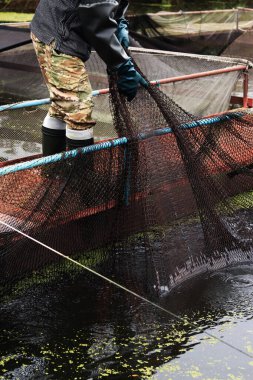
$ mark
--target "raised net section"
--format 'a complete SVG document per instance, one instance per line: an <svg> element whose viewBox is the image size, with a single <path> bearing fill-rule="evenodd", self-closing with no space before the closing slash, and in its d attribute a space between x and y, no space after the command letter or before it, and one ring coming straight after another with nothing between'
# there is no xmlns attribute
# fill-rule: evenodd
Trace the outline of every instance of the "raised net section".
<svg viewBox="0 0 253 380"><path fill-rule="evenodd" d="M44 98L48 97L48 92L43 80L32 44L20 47L0 54L0 72L2 80L2 84L0 92L0 98L6 99L5 103L9 103L9 97L12 96L14 100L26 100ZM198 55L180 54L144 49L132 48L132 54L137 63L152 80L191 74L218 69L240 64L245 63L244 59L230 59L204 56ZM91 57L86 63L90 79L93 89L98 89L108 87L108 84L105 65L96 53L92 53ZM173 89L172 88L169 95L173 96ZM204 96L204 90L199 99ZM176 96L180 97L176 92ZM229 93L230 86L227 92ZM183 100L183 93L181 97Z"/></svg>
<svg viewBox="0 0 253 380"><path fill-rule="evenodd" d="M246 30L242 35L235 40L226 48L222 54L222 56L231 57L239 57L237 58L243 57L251 61L253 60L253 31L251 28L250 30ZM249 73L249 89L250 95L252 98L253 90L253 75L251 71Z"/></svg>
<svg viewBox="0 0 253 380"><path fill-rule="evenodd" d="M239 71L225 72L206 77L202 77L170 83L164 83L159 86L160 90L189 112L199 116L199 117L229 110L231 95L236 85L241 89L242 85L240 81L243 72ZM0 111L0 160L4 161L26 157L41 153L41 128L42 122L47 112L48 106L44 105L17 109L8 108L4 111ZM38 66L32 45L28 45L0 54L0 72L2 80L2 86L0 96L4 103L13 103L20 99L25 100L37 98L47 98L49 95ZM240 65L251 66L249 62L239 59L222 58L171 53L142 49L133 49L132 54L138 65L149 79L154 80L178 78L186 75L199 74L209 71L226 69ZM109 96L106 94L93 97L95 105L93 116L97 123L94 130L96 141L102 141L109 138L117 137L113 124L109 104ZM91 58L86 64L93 90L106 88L109 86L105 66L96 53L92 53Z"/></svg>
<svg viewBox="0 0 253 380"><path fill-rule="evenodd" d="M30 32L29 28L25 27L22 27L7 25L0 24L0 33L1 37L0 46L0 53L10 50L17 47L25 45L31 43Z"/></svg>
<svg viewBox="0 0 253 380"><path fill-rule="evenodd" d="M199 120L184 110L157 88L150 86L146 89L141 89L133 102L128 103L117 92L114 78L111 82L111 105L113 124L119 139L83 149L41 159L7 166L0 170L0 206L1 220L47 245L110 277L133 290L145 295L156 292L169 291L187 279L199 274L241 262L252 262L252 204L253 115L244 110L225 114L218 117ZM78 268L40 245L33 242L6 226L1 226L0 287L2 296L17 294L36 284L42 286L48 283L57 283L83 275Z"/></svg>
<svg viewBox="0 0 253 380"><path fill-rule="evenodd" d="M247 30L251 29L253 25L253 9L239 8L238 9L188 12L166 12L150 13L143 15L139 15L130 17L130 28L132 37L140 43L145 48L161 49L165 50L181 52L203 54L220 55L227 47Z"/></svg>

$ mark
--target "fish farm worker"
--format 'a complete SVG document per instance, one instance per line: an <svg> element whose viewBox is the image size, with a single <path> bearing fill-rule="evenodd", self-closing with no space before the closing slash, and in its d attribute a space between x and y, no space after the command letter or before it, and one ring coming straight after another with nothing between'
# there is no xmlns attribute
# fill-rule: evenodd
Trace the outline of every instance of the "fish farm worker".
<svg viewBox="0 0 253 380"><path fill-rule="evenodd" d="M117 82L119 91L130 101L135 97L139 84L145 85L146 83L139 73L135 69L133 63L125 51L129 44L128 31L128 24L125 18L125 14L128 7L128 0L122 0L118 2L114 0L40 0L31 24L31 33L34 46L42 72L50 93L51 105L42 127L42 135L43 155L50 155L66 150L66 141L69 149L73 149L93 144L93 129L95 122L92 118L93 103L92 98L92 90L84 62L88 60L92 46L106 64L109 71L117 73Z"/></svg>

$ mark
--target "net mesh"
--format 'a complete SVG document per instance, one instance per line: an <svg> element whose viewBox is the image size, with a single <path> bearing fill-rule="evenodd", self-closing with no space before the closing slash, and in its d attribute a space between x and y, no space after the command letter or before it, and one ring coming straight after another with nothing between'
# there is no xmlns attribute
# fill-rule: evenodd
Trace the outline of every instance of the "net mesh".
<svg viewBox="0 0 253 380"><path fill-rule="evenodd" d="M130 22L131 35L135 41L145 48L152 49L160 49L168 51L221 56L243 58L252 61L252 43L253 9L247 8L236 8L238 9L186 12L162 12L133 16L129 18ZM253 80L251 72L249 79L250 87L251 93Z"/></svg>
<svg viewBox="0 0 253 380"><path fill-rule="evenodd" d="M0 68L2 83L0 95L4 98L5 94L13 95L15 99L23 99L21 100L48 97L48 92L43 80L32 45L28 45L5 52L1 53L0 60ZM230 59L204 56L159 52L152 50L134 48L132 52L133 57L145 73L152 79L158 79L196 73L206 71L224 68L246 62L241 59ZM106 88L108 85L105 66L96 53L92 53L91 58L86 63L93 89ZM218 82L221 79L217 78Z"/></svg>
<svg viewBox="0 0 253 380"><path fill-rule="evenodd" d="M144 47L149 48L160 49L190 53L219 55L232 43L247 30L252 28L253 24L253 9L240 8L238 9L213 11L191 12L165 12L151 13L130 17L130 28L132 36Z"/></svg>
<svg viewBox="0 0 253 380"><path fill-rule="evenodd" d="M134 290L144 295L169 291L186 279L204 272L240 262L252 262L252 189L253 181L251 169L253 154L252 126L253 116L249 111L241 110L201 121L184 110L163 92L153 86L139 90L135 100L129 104L117 91L115 78L110 79L110 104L114 129L120 139L99 144L93 147L75 151L37 161L7 166L0 171L0 206L1 220L88 266L94 268ZM30 285L47 283L80 275L77 267L3 225L1 229L0 274L0 292L2 296L23 291Z"/></svg>

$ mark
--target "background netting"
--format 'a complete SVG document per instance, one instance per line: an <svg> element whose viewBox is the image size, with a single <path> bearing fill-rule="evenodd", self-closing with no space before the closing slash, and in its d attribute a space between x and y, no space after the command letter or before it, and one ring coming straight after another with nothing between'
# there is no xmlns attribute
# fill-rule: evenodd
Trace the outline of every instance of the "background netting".
<svg viewBox="0 0 253 380"><path fill-rule="evenodd" d="M130 32L130 39L131 46L141 46L147 48L179 52L210 55L217 55L238 56L238 49L234 45L243 49L238 57L252 58L252 54L246 49L250 39L250 35L253 25L253 9L249 8L233 8L235 9L216 10L183 12L185 11L173 12L167 12L163 11L155 13L149 13L138 15L129 13L128 17ZM29 37L29 23L14 23L10 24L0 24L1 39L0 44L0 52L4 49L9 48L17 43L24 43ZM35 10L36 4L33 4L32 10ZM13 9L17 8L17 3Z"/></svg>
<svg viewBox="0 0 253 380"><path fill-rule="evenodd" d="M186 12L165 12L151 13L129 17L130 25L131 35L135 41L145 48L160 49L170 51L189 53L242 58L253 61L252 37L253 17L253 9L247 8L236 8L238 9ZM250 90L252 91L253 76L250 74Z"/></svg>
<svg viewBox="0 0 253 380"><path fill-rule="evenodd" d="M16 47L25 45L31 42L30 33L30 32L29 28L25 27L12 26L0 24L0 33L1 37L0 48L0 52L11 50L11 49Z"/></svg>
<svg viewBox="0 0 253 380"><path fill-rule="evenodd" d="M253 9L244 8L237 9L190 12L165 12L151 13L129 17L131 34L134 39L140 43L142 47L191 53L219 55L232 43L247 30L251 29L253 25Z"/></svg>
<svg viewBox="0 0 253 380"><path fill-rule="evenodd" d="M199 116L204 116L228 110L232 93L237 84L238 92L243 88L240 79L241 73L236 71L203 78L198 78L180 82L160 85L160 90L169 96L189 112ZM6 104L15 102L19 99L25 100L50 96L43 80L32 45L27 45L0 54L1 91L0 96ZM41 128L42 122L47 112L47 106L29 107L23 109L0 112L0 160L4 161L28 156L32 154L41 153ZM241 59L233 59L160 52L141 49L133 49L132 54L137 63L149 79L156 80L204 72L249 63ZM94 112L94 117L97 121L95 132L96 142L117 136L114 129L109 107L109 95L101 95L94 98L95 105ZM108 82L105 65L96 53L92 53L90 60L86 64L93 89L108 88Z"/></svg>
<svg viewBox="0 0 253 380"><path fill-rule="evenodd" d="M28 161L26 169L18 170L18 166L7 166L0 174L0 204L1 220L88 266L94 268L134 290L142 294L167 291L194 275L240 262L252 262L252 195L253 181L251 169L253 154L252 114L244 110L201 121L185 111L163 92L153 86L140 90L135 100L129 104L117 91L115 79L111 78L111 113L115 132L121 139L113 142L96 145L93 152L91 148L61 154L58 161L52 157L34 164ZM22 291L31 285L63 280L81 275L77 267L5 226L1 227L0 275L1 295Z"/></svg>

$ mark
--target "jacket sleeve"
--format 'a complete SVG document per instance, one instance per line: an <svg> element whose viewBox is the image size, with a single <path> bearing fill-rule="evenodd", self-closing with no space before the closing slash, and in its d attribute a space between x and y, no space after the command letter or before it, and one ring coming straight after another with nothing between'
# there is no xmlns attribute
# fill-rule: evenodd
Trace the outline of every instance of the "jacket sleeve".
<svg viewBox="0 0 253 380"><path fill-rule="evenodd" d="M116 68L128 61L129 57L122 47L115 34L117 30L117 23L115 19L118 9L118 2L114 0L81 0L78 10L79 17L82 23L83 35L86 40L97 52L110 69Z"/></svg>
<svg viewBox="0 0 253 380"><path fill-rule="evenodd" d="M124 18L125 18L126 13L129 5L129 1L127 0L121 0L118 7L114 17L117 22L118 22L119 19Z"/></svg>

